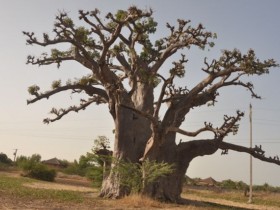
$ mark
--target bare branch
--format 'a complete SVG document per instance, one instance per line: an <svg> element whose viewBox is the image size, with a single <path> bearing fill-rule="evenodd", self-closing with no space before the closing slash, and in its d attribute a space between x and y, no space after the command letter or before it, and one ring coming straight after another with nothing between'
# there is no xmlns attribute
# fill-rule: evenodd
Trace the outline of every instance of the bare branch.
<svg viewBox="0 0 280 210"><path fill-rule="evenodd" d="M203 122L205 126L193 132L187 131L184 130L174 126L169 127L166 129L166 133L171 132L176 132L190 137L194 137L206 131L214 133L215 137L215 139L219 139L222 141L226 135L227 136L230 133L236 134L238 129L238 125L236 123L240 120L243 115L243 113L238 111L236 117L231 117L225 116L224 119L224 123L218 128L219 127L215 128L213 127L212 123Z"/></svg>
<svg viewBox="0 0 280 210"><path fill-rule="evenodd" d="M219 145L219 148L224 150L227 149L239 152L244 152L250 154L254 157L263 161L280 165L279 157L277 156L273 157L275 158L269 157L265 157L263 152L261 152L259 147L252 148L248 148L246 147L233 144L225 142L221 142Z"/></svg>
<svg viewBox="0 0 280 210"><path fill-rule="evenodd" d="M191 132L183 130L177 127L170 127L165 131L168 132L176 132L181 134L184 135L191 137L194 137L201 133L206 131L210 131L216 133L217 131L217 130L209 126L207 126L205 127L200 129L194 132Z"/></svg>

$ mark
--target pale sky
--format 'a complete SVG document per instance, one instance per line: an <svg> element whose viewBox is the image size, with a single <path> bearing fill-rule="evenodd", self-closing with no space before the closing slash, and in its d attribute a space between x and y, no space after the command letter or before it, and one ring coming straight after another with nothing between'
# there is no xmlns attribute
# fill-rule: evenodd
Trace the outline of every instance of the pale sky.
<svg viewBox="0 0 280 210"><path fill-rule="evenodd" d="M1 98L0 107L0 151L13 158L14 149L19 149L17 154L29 156L35 153L41 154L43 159L55 157L72 161L89 151L93 145L93 140L100 135L105 135L113 140L113 132L114 126L106 106L92 106L82 112L70 114L59 121L48 125L42 123L43 118L50 117L49 112L52 107L65 108L78 102L78 98L71 98L67 92L27 106L26 100L30 98L26 89L33 84L38 84L44 91L50 87L53 80L73 78L87 74L87 70L75 63L66 63L58 70L55 65L42 67L33 66L25 64L27 55L37 55L48 50L40 47L27 46L22 31L34 31L40 37L42 33L52 31L55 16L60 11L65 11L73 18L78 26L78 9L91 10L98 8L104 16L110 11L114 12L119 9L127 9L130 5L135 5L141 8L152 8L154 12L154 17L158 24L158 29L154 38L165 36L167 22L175 24L177 18L190 19L193 25L201 23L210 31L217 33L218 37L215 47L209 51L202 52L194 49L187 53L188 59L186 78L177 83L190 87L201 79L203 75L200 70L203 66L203 57L215 58L219 57L221 49L239 49L245 53L250 48L254 49L260 59L274 58L280 63L280 28L279 24L280 16L280 0L237 0L233 1L219 0L149 0L134 1L122 0L113 1L83 0L76 1L72 0L46 1L31 0L27 1L0 0L0 82L1 86L0 93ZM238 108L246 114L240 125L239 133L235 136L229 136L225 141L247 146L249 145L249 122L248 117L249 103L253 104L253 145L261 143L268 156L280 155L280 98L277 85L280 80L280 68L274 68L270 74L261 77L247 78L254 83L256 92L262 96L263 100L251 99L249 92L240 88L230 88L221 92L216 107L196 109L185 119L189 120L182 127L188 130L194 130L202 125L204 121L212 121L215 126L219 126L224 114L234 114ZM211 176L219 181L225 179L242 180L248 183L249 177L249 155L230 151L228 156L221 156L219 150L215 155L198 158L192 162L187 174L191 177L198 177L205 178ZM260 184L267 183L280 186L280 166L259 161L254 158L254 184ZM185 136L178 136L178 139L188 140Z"/></svg>

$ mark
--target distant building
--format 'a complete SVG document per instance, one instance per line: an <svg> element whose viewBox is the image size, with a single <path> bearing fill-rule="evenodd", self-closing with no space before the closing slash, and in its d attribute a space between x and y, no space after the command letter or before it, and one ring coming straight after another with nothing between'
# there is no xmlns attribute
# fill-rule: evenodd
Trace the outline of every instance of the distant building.
<svg viewBox="0 0 280 210"><path fill-rule="evenodd" d="M200 179L197 184L197 185L206 186L215 186L217 183L218 182L211 177L208 178L204 179Z"/></svg>
<svg viewBox="0 0 280 210"><path fill-rule="evenodd" d="M60 168L64 167L63 166L63 165L60 160L56 158L52 158L52 159L42 161L42 163L51 167Z"/></svg>

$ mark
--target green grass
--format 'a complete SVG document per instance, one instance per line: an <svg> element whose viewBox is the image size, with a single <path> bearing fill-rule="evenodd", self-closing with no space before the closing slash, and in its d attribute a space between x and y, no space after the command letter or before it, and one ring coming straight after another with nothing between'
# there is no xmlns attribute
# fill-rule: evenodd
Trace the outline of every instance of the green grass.
<svg viewBox="0 0 280 210"><path fill-rule="evenodd" d="M39 189L29 188L22 185L26 183L38 182L38 181L23 177L18 178L12 177L8 177L4 175L0 175L0 194L3 193L6 195L10 196L21 197L26 197L34 199L53 199L59 201L83 202L83 194L79 192L70 191L64 190L42 189Z"/></svg>

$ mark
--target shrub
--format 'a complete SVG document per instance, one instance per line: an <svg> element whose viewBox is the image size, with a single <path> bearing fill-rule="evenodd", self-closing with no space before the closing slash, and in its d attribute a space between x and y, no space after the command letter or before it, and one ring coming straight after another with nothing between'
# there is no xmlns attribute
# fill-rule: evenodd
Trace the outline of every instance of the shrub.
<svg viewBox="0 0 280 210"><path fill-rule="evenodd" d="M12 165L12 160L8 158L6 154L2 153L0 153L0 163L8 165Z"/></svg>
<svg viewBox="0 0 280 210"><path fill-rule="evenodd" d="M174 165L163 162L161 162L151 161L147 159L140 164L141 163L135 163L122 161L118 163L118 166L114 168L114 172L119 174L122 178L122 182L121 184L131 189L133 193L138 193L143 191L147 185L157 181L159 178L167 176L171 173L172 173Z"/></svg>
<svg viewBox="0 0 280 210"><path fill-rule="evenodd" d="M46 181L54 181L56 175L56 171L53 169L49 169L45 164L44 166L41 162L41 156L37 154L34 154L30 157L20 156L17 160L16 162L19 168L20 167L24 172L24 176L41 180Z"/></svg>
<svg viewBox="0 0 280 210"><path fill-rule="evenodd" d="M86 177L91 180L92 180L92 186L95 187L101 187L103 179L103 169L101 167L97 166L92 166L94 167L89 168L86 173Z"/></svg>
<svg viewBox="0 0 280 210"><path fill-rule="evenodd" d="M237 189L236 184L235 182L229 179L227 180L225 180L220 183L222 184L220 184L223 189L227 189L232 190Z"/></svg>
<svg viewBox="0 0 280 210"><path fill-rule="evenodd" d="M40 163L37 163L39 164L35 164L27 173L26 176L37 179L47 181L54 181L56 175L56 171L54 169L50 169L46 166Z"/></svg>

